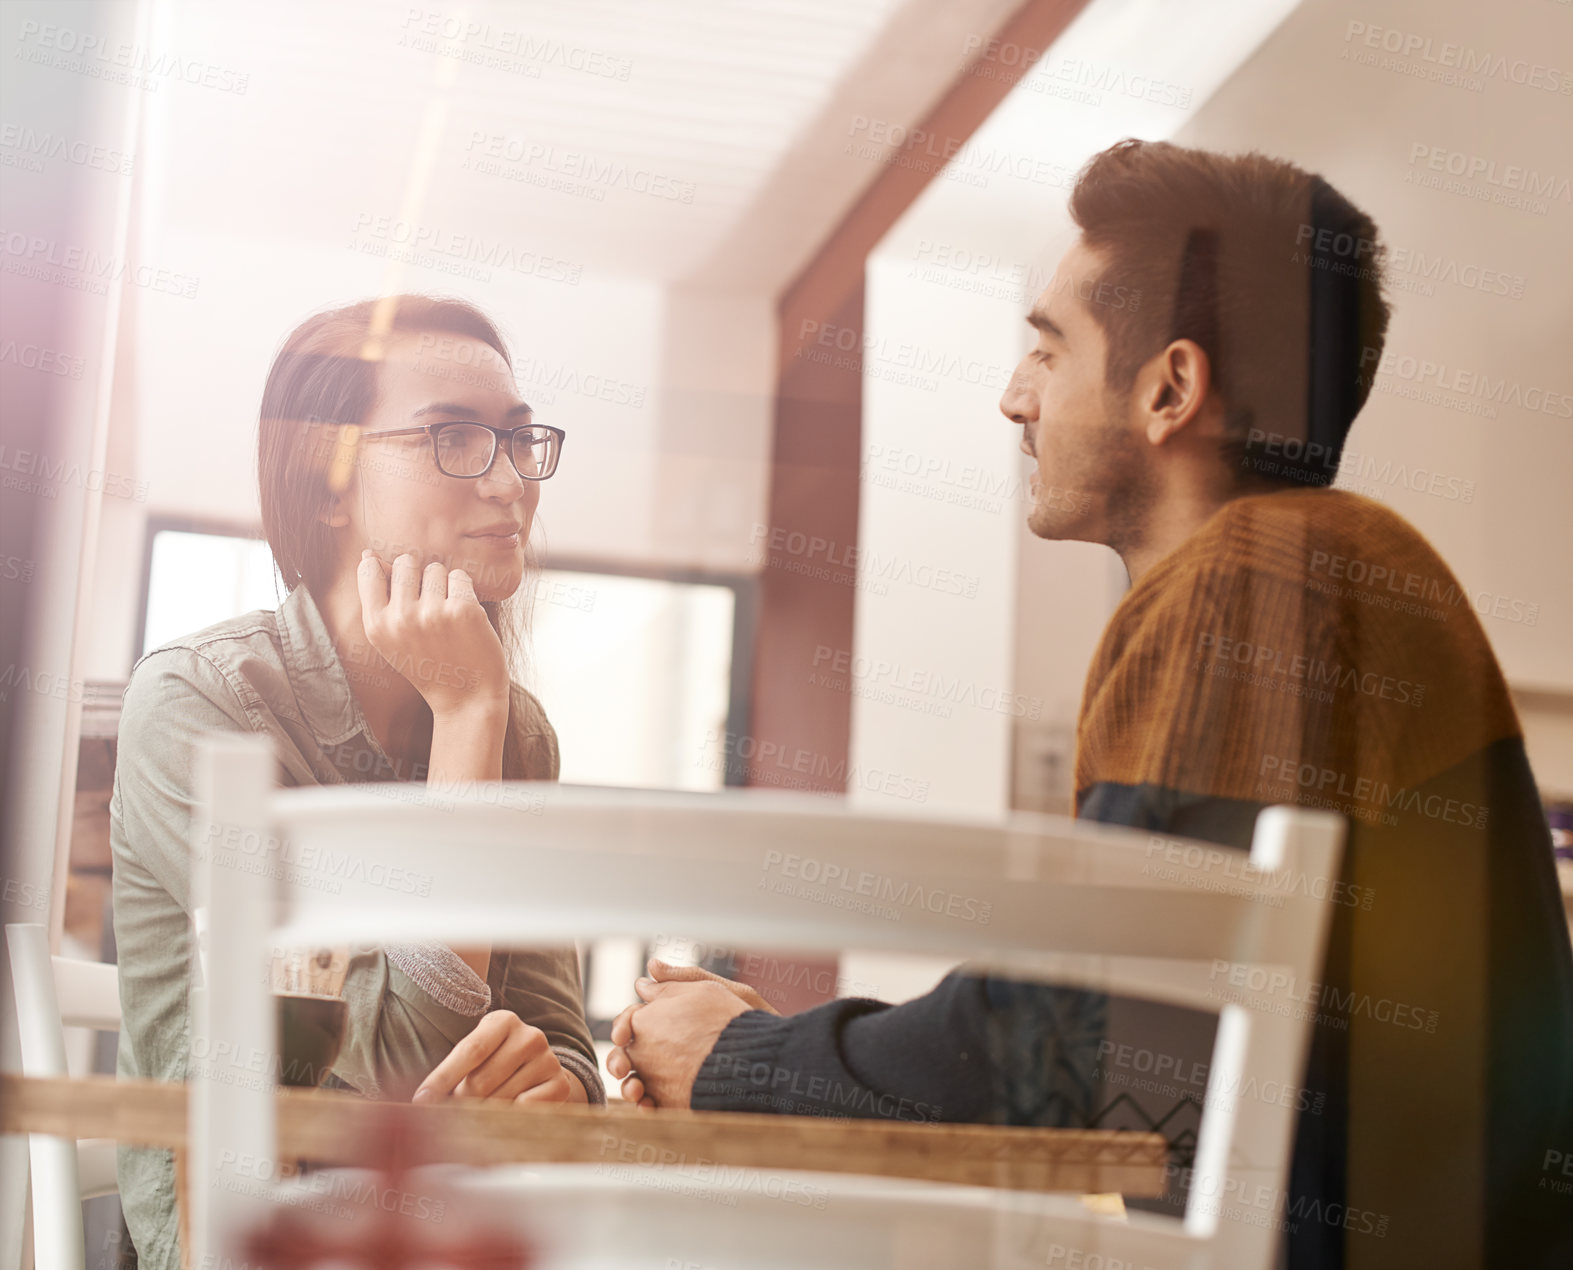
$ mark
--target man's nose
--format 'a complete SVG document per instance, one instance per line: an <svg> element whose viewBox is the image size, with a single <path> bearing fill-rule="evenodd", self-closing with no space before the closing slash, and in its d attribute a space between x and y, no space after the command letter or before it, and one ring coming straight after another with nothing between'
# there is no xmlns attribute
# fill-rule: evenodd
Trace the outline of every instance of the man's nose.
<svg viewBox="0 0 1573 1270"><path fill-rule="evenodd" d="M1032 392L1026 378L1018 368L1011 378L999 402L999 410L1012 424L1023 425L1035 421L1037 412L1036 394Z"/></svg>

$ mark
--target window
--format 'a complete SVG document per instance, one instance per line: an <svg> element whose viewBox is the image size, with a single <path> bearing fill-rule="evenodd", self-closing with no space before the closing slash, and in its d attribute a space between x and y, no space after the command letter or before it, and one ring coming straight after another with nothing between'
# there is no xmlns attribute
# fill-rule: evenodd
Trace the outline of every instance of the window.
<svg viewBox="0 0 1573 1270"><path fill-rule="evenodd" d="M267 545L255 537L151 528L141 651L152 650L173 639L252 610L276 608L284 592Z"/></svg>
<svg viewBox="0 0 1573 1270"><path fill-rule="evenodd" d="M574 783L696 790L719 788L726 783L724 735L744 732L750 583L746 578L689 572L625 571L595 563L542 570L534 584L531 629L520 655L525 684L540 698L560 738L562 781ZM157 522L149 525L140 652L248 611L277 608L284 591L265 543L241 527Z"/></svg>
<svg viewBox="0 0 1573 1270"><path fill-rule="evenodd" d="M540 698L559 736L562 780L568 782L702 790L724 785L724 747L719 743L728 726L737 593L727 585L576 571L548 570L537 583L525 682Z"/></svg>

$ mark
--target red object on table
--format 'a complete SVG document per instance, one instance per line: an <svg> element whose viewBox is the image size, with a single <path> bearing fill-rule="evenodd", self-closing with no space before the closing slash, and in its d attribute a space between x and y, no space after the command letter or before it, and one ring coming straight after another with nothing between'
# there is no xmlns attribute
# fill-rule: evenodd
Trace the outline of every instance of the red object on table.
<svg viewBox="0 0 1573 1270"><path fill-rule="evenodd" d="M396 1203L392 1212L380 1202L372 1204L370 1222L348 1235L335 1238L293 1208L277 1208L262 1225L243 1237L243 1260L261 1270L303 1270L326 1263L363 1267L367 1270L412 1270L416 1267L446 1266L458 1270L529 1270L536 1260L533 1248L517 1234L504 1228L470 1228L446 1240L430 1236L431 1220L400 1211L405 1205ZM388 1103L366 1153L368 1158L385 1162L378 1172L373 1195L411 1195L406 1185L411 1169L429 1161L419 1123L407 1107Z"/></svg>

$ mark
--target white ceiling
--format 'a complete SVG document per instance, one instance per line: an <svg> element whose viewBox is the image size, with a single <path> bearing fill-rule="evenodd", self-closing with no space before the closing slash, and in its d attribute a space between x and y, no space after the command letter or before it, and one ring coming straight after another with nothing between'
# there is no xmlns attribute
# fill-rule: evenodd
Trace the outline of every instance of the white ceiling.
<svg viewBox="0 0 1573 1270"><path fill-rule="evenodd" d="M325 246L347 243L369 216L400 219L438 235L472 235L486 243L546 253L596 272L661 281L686 279L721 289L772 290L782 287L880 169L876 163L841 152L858 116L908 123L920 118L949 85L970 33L993 31L1018 0L582 0L573 4L538 0L366 0L337 4L292 0L266 5L218 5L205 0L159 0L154 45L249 77L244 95L173 85L149 98L149 145L158 220L173 235L187 231ZM510 154L499 173L475 166Z"/></svg>

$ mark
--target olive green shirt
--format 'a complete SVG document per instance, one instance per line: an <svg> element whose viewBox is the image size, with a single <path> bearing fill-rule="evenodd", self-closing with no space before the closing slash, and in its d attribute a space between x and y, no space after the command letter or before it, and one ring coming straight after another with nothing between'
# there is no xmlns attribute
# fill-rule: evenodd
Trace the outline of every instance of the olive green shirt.
<svg viewBox="0 0 1573 1270"><path fill-rule="evenodd" d="M206 732L230 730L261 734L272 740L281 786L304 786L393 780L393 765L369 729L319 611L305 586L297 587L278 610L253 612L165 645L138 660L124 696L111 815L114 920L123 1019L118 1054L119 1075L182 1082L190 1070L188 1001L190 942L190 820L194 808L193 745ZM577 956L572 948L493 953L486 985L447 949L427 945L401 949L352 948L343 989L349 1012L343 1046L329 1079L369 1095L404 1099L491 1006L511 1010L546 1034L564 1067L583 1082L593 1102L605 1101L583 1006ZM126 1220L144 1270L178 1270L179 1256L172 1156L165 1150L120 1148L117 1176ZM556 779L559 766L556 735L537 700L515 684L512 704L526 737L514 779ZM287 843L251 844L259 882L298 866ZM259 1080L261 1064L199 1058L219 1080ZM418 894L421 878L399 880Z"/></svg>

